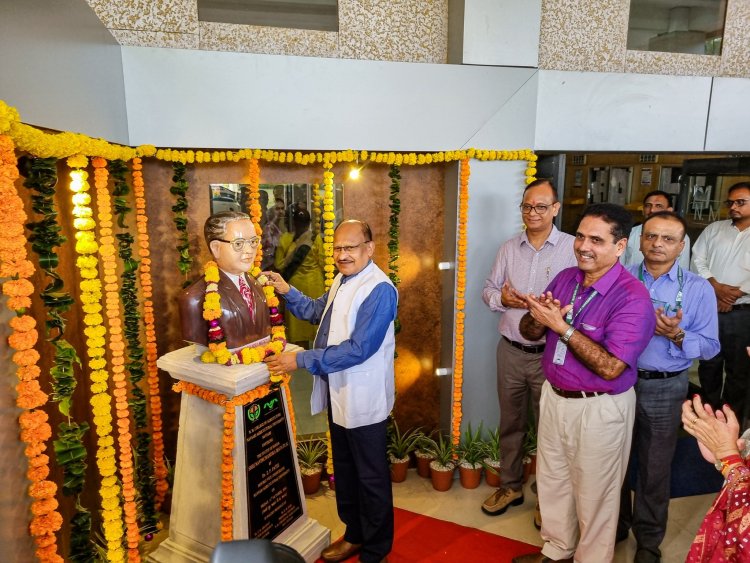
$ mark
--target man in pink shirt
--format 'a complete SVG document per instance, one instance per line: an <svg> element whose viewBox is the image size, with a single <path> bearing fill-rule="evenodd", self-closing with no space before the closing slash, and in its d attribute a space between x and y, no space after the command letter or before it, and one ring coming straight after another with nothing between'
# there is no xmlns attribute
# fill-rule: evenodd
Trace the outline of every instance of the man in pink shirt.
<svg viewBox="0 0 750 563"><path fill-rule="evenodd" d="M542 537L545 541L542 552L514 558L514 563L530 563L574 560L604 562L613 559L621 486L626 472L631 443L636 400L633 387L637 378L637 361L653 334L656 322L649 294L645 287L620 264L619 257L625 249L632 224L630 213L619 205L604 203L589 206L584 212L576 232L575 251L579 267L564 270L551 283L543 295L527 297L529 311L520 322L520 333L530 341L546 334L547 343L541 364L547 379L542 389L538 443L537 480L542 516Z"/></svg>

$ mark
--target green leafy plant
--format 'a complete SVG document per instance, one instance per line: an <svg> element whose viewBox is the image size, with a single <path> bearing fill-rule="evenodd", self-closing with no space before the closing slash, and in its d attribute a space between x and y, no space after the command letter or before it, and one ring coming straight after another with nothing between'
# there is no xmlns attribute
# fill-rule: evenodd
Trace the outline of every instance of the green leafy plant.
<svg viewBox="0 0 750 563"><path fill-rule="evenodd" d="M388 427L388 433L387 452L390 458L391 462L401 461L407 458L412 451L416 450L420 440L425 434L418 428L408 430L402 434L395 419Z"/></svg>
<svg viewBox="0 0 750 563"><path fill-rule="evenodd" d="M323 458L327 452L326 444L319 440L309 440L307 441L299 441L296 448L297 452L298 462L303 473L308 472L314 472L321 469L321 463Z"/></svg>
<svg viewBox="0 0 750 563"><path fill-rule="evenodd" d="M526 435L524 439L523 446L524 455L528 456L535 455L537 451L537 432L534 424L531 420L528 425Z"/></svg>
<svg viewBox="0 0 750 563"><path fill-rule="evenodd" d="M483 426L480 422L479 428L474 432L470 423L469 424L460 441L457 452L461 464L469 465L473 468L480 467L485 455L486 448L485 443L482 438Z"/></svg>
<svg viewBox="0 0 750 563"><path fill-rule="evenodd" d="M501 466L500 436L499 429L496 428L488 431L488 437L484 440L483 449L484 457L481 462L485 470L499 476L499 470Z"/></svg>
<svg viewBox="0 0 750 563"><path fill-rule="evenodd" d="M431 439L431 443L428 450L434 457L433 463L444 469L450 469L455 466L454 459L456 452L455 448L452 442L444 438L442 434L439 434L437 440Z"/></svg>

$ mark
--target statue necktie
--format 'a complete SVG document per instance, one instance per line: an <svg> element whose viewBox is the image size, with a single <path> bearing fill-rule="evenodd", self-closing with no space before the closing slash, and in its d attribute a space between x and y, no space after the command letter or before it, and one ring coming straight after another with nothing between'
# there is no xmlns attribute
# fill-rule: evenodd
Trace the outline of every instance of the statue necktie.
<svg viewBox="0 0 750 563"><path fill-rule="evenodd" d="M244 278L244 275L240 275L239 280L239 286L240 292L243 298L247 305L250 314L251 322L255 323L255 304L253 295L251 290Z"/></svg>

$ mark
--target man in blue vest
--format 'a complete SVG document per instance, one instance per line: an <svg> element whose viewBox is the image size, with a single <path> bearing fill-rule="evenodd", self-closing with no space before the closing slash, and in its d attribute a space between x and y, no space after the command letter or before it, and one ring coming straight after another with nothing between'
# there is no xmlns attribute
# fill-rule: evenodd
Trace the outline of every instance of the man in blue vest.
<svg viewBox="0 0 750 563"><path fill-rule="evenodd" d="M304 367L315 376L311 401L312 413L316 414L327 408L332 445L338 515L346 527L344 537L322 551L321 558L328 563L342 561L359 552L359 561L367 563L385 561L392 546L394 529L392 492L386 452L386 420L394 405L394 325L398 296L395 288L385 273L372 262L374 244L370 227L364 221L348 220L340 224L334 233L333 254L338 272L329 291L318 299L311 299L287 283L278 273L266 272L269 282L286 301L287 310L299 318L319 325L313 350L286 352L266 358L270 373L283 373Z"/></svg>
<svg viewBox="0 0 750 563"><path fill-rule="evenodd" d="M684 219L671 211L650 214L643 222L639 248L643 254L643 262L627 269L648 288L655 309L656 329L648 345L638 359L638 379L636 383L636 412L631 452L637 457L637 480L634 500L631 500L631 490L627 477L623 486L617 535L618 540L625 539L631 526L637 542L635 563L658 563L661 559L660 545L666 532L670 491L670 471L679 431L682 404L687 396L688 384L687 371L694 359L706 359L714 357L719 352L717 306L711 285L704 279L680 266L679 257L684 250L686 226Z"/></svg>

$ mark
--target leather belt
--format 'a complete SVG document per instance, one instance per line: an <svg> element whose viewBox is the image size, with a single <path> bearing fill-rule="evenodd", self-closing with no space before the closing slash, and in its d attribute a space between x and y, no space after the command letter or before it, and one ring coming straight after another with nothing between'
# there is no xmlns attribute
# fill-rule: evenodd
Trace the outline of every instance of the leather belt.
<svg viewBox="0 0 750 563"><path fill-rule="evenodd" d="M671 372L667 371L654 371L638 369L637 372L639 378L647 380L660 379L665 379L677 376L681 374L685 370L679 371L675 371Z"/></svg>
<svg viewBox="0 0 750 563"><path fill-rule="evenodd" d="M738 304L732 306L732 310L750 310L750 304L746 303L742 304Z"/></svg>
<svg viewBox="0 0 750 563"><path fill-rule="evenodd" d="M562 397L571 399L578 398L590 398L608 394L607 392L583 391L564 390L553 385L551 385L552 390L558 395Z"/></svg>
<svg viewBox="0 0 750 563"><path fill-rule="evenodd" d="M545 344L537 345L527 345L517 342L511 340L504 336L502 338L512 346L523 351L523 352L531 354L538 354L543 352L545 348Z"/></svg>

